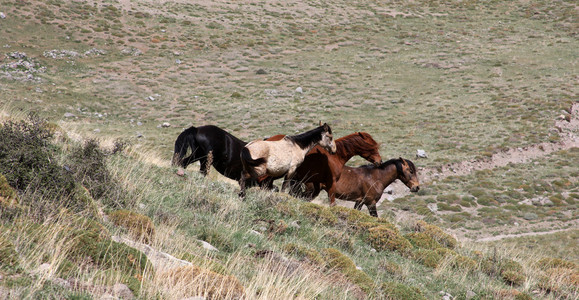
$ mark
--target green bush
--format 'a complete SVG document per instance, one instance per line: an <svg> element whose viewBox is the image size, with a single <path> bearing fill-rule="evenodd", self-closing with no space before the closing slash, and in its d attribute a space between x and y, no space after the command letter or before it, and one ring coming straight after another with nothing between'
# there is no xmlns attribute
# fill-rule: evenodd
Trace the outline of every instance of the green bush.
<svg viewBox="0 0 579 300"><path fill-rule="evenodd" d="M364 292L368 293L372 291L374 287L375 283L366 273L362 271L357 269L353 261L348 257L343 254L338 250L333 248L322 249L321 253L323 257L327 263L327 267L333 269L337 270L343 274L351 281L360 287Z"/></svg>
<svg viewBox="0 0 579 300"><path fill-rule="evenodd" d="M111 222L118 226L123 227L128 230L131 235L136 239L142 240L146 243L152 242L155 232L155 228L153 223L149 217L127 210L120 210L110 213L109 216Z"/></svg>
<svg viewBox="0 0 579 300"><path fill-rule="evenodd" d="M449 234L443 232L441 228L427 223L425 221L419 220L416 224L414 229L418 232L422 232L431 237L443 246L450 249L454 249L457 244L457 240Z"/></svg>
<svg viewBox="0 0 579 300"><path fill-rule="evenodd" d="M372 246L377 250L382 251L386 250L391 251L396 251L400 252L404 254L408 252L412 247L409 241L399 234L399 232L388 227L383 225L375 227L369 229L367 238Z"/></svg>
<svg viewBox="0 0 579 300"><path fill-rule="evenodd" d="M89 192L93 198L101 200L104 204L114 208L124 208L132 205L118 180L112 176L105 161L106 155L99 147L97 140L89 140L83 144L73 149L69 158L70 168L76 178Z"/></svg>
<svg viewBox="0 0 579 300"><path fill-rule="evenodd" d="M299 209L301 213L305 216L310 219L315 223L319 223L322 225L334 225L338 222L338 218L332 213L330 209L313 203L306 202L301 204Z"/></svg>
<svg viewBox="0 0 579 300"><path fill-rule="evenodd" d="M403 236L414 246L414 247L433 250L437 248L441 248L443 246L435 240L429 235L423 232L415 232L413 233L409 233Z"/></svg>
<svg viewBox="0 0 579 300"><path fill-rule="evenodd" d="M16 122L8 121L0 125L0 171L5 177L9 185L21 193L27 192L33 194L39 194L39 197L22 197L22 203L28 205L32 205L41 215L44 211L54 209L55 205L69 207L74 207L74 201L65 201L53 202L62 198L73 199L74 195L75 183L72 175L61 166L56 163L56 156L59 150L56 146L50 143L52 133L46 122L31 114L27 121Z"/></svg>
<svg viewBox="0 0 579 300"><path fill-rule="evenodd" d="M433 250L425 249L415 249L412 254L412 258L418 262L428 267L435 268L438 266L442 259L442 257L440 254Z"/></svg>
<svg viewBox="0 0 579 300"><path fill-rule="evenodd" d="M325 261L321 254L317 251L313 249L310 249L304 246L296 245L298 244L289 243L284 246L283 249L287 253L295 255L302 259L306 259L312 263L319 265L325 265Z"/></svg>

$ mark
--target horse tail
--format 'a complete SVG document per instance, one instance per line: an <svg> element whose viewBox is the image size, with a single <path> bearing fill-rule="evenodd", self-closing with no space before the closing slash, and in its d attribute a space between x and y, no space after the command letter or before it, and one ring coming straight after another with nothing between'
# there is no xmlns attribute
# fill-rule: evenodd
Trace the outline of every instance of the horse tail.
<svg viewBox="0 0 579 300"><path fill-rule="evenodd" d="M196 148L195 141L195 137L197 133L197 128L192 126L181 133L177 138L175 142L173 159L172 160L172 165L176 166L177 165L182 167L186 167L184 158L189 148L194 152Z"/></svg>
<svg viewBox="0 0 579 300"><path fill-rule="evenodd" d="M258 166L266 162L266 158L260 158L254 159L252 158L249 150L245 146L241 151L241 155L240 157L244 168L252 177L256 178L258 176L257 175L254 170L254 167Z"/></svg>

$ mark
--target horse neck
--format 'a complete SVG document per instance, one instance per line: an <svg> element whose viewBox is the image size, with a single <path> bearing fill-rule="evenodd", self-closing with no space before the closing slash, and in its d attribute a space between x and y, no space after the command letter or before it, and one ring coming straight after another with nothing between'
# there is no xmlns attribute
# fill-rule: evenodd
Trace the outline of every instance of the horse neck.
<svg viewBox="0 0 579 300"><path fill-rule="evenodd" d="M362 155L369 153L368 147L363 147L362 143L358 137L358 134L353 134L348 136L340 138L335 141L336 145L336 157L344 164L351 158L356 155Z"/></svg>
<svg viewBox="0 0 579 300"><path fill-rule="evenodd" d="M384 185L384 188L396 180L399 176L398 168L396 164L396 162L392 162L390 161L386 163L384 167L380 168L378 168L379 170L381 181Z"/></svg>
<svg viewBox="0 0 579 300"><path fill-rule="evenodd" d="M319 143L322 138L322 134L323 128L319 127L317 128L301 134L287 137L297 145L303 150L308 150L304 152L306 153L312 149Z"/></svg>

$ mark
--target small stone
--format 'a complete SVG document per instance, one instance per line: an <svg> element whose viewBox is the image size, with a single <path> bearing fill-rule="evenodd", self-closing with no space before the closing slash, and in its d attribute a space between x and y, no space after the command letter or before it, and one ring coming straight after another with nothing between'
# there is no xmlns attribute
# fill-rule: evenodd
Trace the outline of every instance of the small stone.
<svg viewBox="0 0 579 300"><path fill-rule="evenodd" d="M466 295L466 299L469 300L475 297L476 295L477 294L470 290L468 291L467 291Z"/></svg>
<svg viewBox="0 0 579 300"><path fill-rule="evenodd" d="M299 229L300 227L299 222L296 220L292 221L289 225L289 227Z"/></svg>
<svg viewBox="0 0 579 300"><path fill-rule="evenodd" d="M438 209L437 203L429 203L428 202L427 207L431 212L435 213L439 210Z"/></svg>
<svg viewBox="0 0 579 300"><path fill-rule="evenodd" d="M176 59L175 62L176 64L180 64L183 62L179 59Z"/></svg>
<svg viewBox="0 0 579 300"><path fill-rule="evenodd" d="M268 73L263 69L258 69L256 72L256 74L260 75L264 75Z"/></svg>
<svg viewBox="0 0 579 300"><path fill-rule="evenodd" d="M142 133L138 132L136 134L137 138L143 138L144 136Z"/></svg>
<svg viewBox="0 0 579 300"><path fill-rule="evenodd" d="M122 299L133 299L134 297L133 293L132 292L128 287L127 285L120 283L118 283L113 286L113 295L118 297Z"/></svg>
<svg viewBox="0 0 579 300"><path fill-rule="evenodd" d="M47 263L42 263L44 264L39 265L36 269L31 272L34 274L44 274L49 272L51 267L51 265Z"/></svg>
<svg viewBox="0 0 579 300"><path fill-rule="evenodd" d="M428 157L425 151L426 150L418 149L417 152L416 157L421 158L426 158Z"/></svg>
<svg viewBox="0 0 579 300"><path fill-rule="evenodd" d="M302 87L297 87L299 88L296 88L295 92L297 93L301 93L299 94L303 93L303 91Z"/></svg>
<svg viewBox="0 0 579 300"><path fill-rule="evenodd" d="M164 128L172 127L171 126L171 124L167 122L163 122L161 126Z"/></svg>
<svg viewBox="0 0 579 300"><path fill-rule="evenodd" d="M5 19L6 17L6 15L2 12L0 12L0 17L1 19Z"/></svg>
<svg viewBox="0 0 579 300"><path fill-rule="evenodd" d="M370 252L375 253L378 251L374 248L372 248L371 247Z"/></svg>
<svg viewBox="0 0 579 300"><path fill-rule="evenodd" d="M95 133L100 133L101 130L97 128L92 131Z"/></svg>
<svg viewBox="0 0 579 300"><path fill-rule="evenodd" d="M142 126L143 124L143 123L139 121L135 124L137 124L137 126Z"/></svg>
<svg viewBox="0 0 579 300"><path fill-rule="evenodd" d="M152 96L148 96L148 98L147 99L151 101L155 101L155 98Z"/></svg>
<svg viewBox="0 0 579 300"><path fill-rule="evenodd" d="M249 233L253 235L259 236L263 236L262 235L261 233L257 231L252 229L253 230L249 230Z"/></svg>
<svg viewBox="0 0 579 300"><path fill-rule="evenodd" d="M206 241L198 240L202 245L203 248L210 251L219 251L218 249L207 242Z"/></svg>
<svg viewBox="0 0 579 300"><path fill-rule="evenodd" d="M67 118L73 118L77 117L73 114L68 112L64 114L64 117Z"/></svg>

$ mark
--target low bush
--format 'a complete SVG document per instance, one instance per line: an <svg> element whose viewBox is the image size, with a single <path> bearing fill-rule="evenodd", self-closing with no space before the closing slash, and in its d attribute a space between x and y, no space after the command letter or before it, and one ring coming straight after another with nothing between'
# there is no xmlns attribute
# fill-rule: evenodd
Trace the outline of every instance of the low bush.
<svg viewBox="0 0 579 300"><path fill-rule="evenodd" d="M327 264L328 268L336 270L345 275L346 278L360 287L364 292L368 293L372 291L375 285L374 281L364 272L357 269L355 264L350 258L343 254L339 250L332 248L322 249L321 253L323 257Z"/></svg>
<svg viewBox="0 0 579 300"><path fill-rule="evenodd" d="M411 243L398 233L399 232L388 227L383 225L375 227L368 230L368 234L367 238L371 245L377 250L382 251L386 250L391 251L397 251L404 254L408 252L412 247Z"/></svg>
<svg viewBox="0 0 579 300"><path fill-rule="evenodd" d="M306 202L301 204L299 210L300 212L314 223L318 223L322 225L334 225L338 222L338 218L334 215L330 209L313 203Z"/></svg>
<svg viewBox="0 0 579 300"><path fill-rule="evenodd" d="M457 244L457 240L449 234L444 233L442 229L436 226L427 223L424 221L420 220L415 223L414 230L418 232L422 232L431 237L443 246L450 249L454 249Z"/></svg>
<svg viewBox="0 0 579 300"><path fill-rule="evenodd" d="M128 230L128 231L136 240L141 240L145 243L149 243L153 240L155 233L155 228L153 223L149 217L127 210L119 210L111 213L109 215L111 222Z"/></svg>

